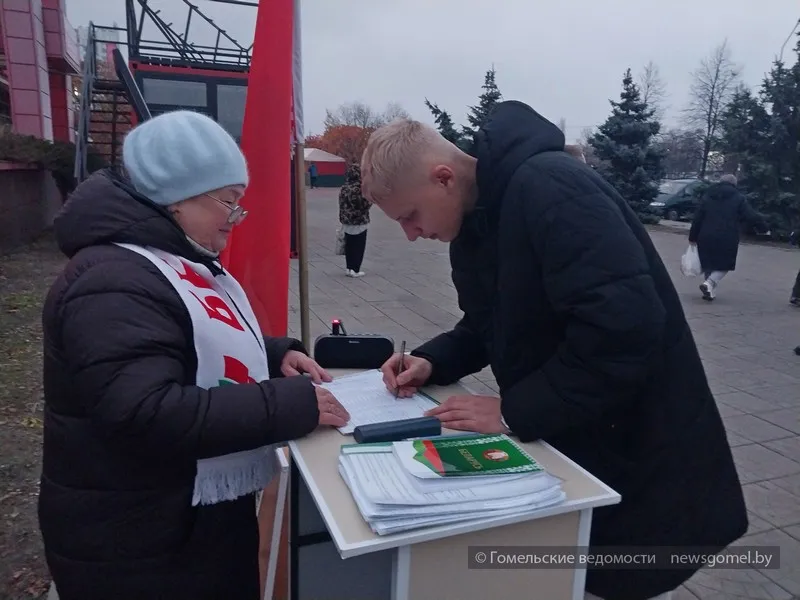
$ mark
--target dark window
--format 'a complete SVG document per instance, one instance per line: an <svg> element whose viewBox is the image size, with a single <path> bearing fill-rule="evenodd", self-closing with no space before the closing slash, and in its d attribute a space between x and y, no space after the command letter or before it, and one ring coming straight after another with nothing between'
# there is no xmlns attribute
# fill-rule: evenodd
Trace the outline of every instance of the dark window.
<svg viewBox="0 0 800 600"><path fill-rule="evenodd" d="M243 125L247 87L243 85L231 85L217 84L217 120L221 126L225 128L237 141L240 141Z"/></svg>
<svg viewBox="0 0 800 600"><path fill-rule="evenodd" d="M185 81L150 78L144 78L143 83L143 93L145 101L149 104L158 104L189 108L207 106L207 96L206 83L194 81Z"/></svg>

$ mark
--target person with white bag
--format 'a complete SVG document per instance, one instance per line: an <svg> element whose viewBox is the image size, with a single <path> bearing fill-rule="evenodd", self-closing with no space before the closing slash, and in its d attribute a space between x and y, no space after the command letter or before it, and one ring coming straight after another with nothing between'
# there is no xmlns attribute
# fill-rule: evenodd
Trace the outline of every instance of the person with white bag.
<svg viewBox="0 0 800 600"><path fill-rule="evenodd" d="M684 275L688 277L694 277L699 275L703 272L698 253L696 244L690 243L690 244L683 256L681 260L681 270Z"/></svg>
<svg viewBox="0 0 800 600"><path fill-rule="evenodd" d="M699 286L704 300L713 301L716 296L716 290L722 278L735 269L740 238L740 223L745 220L756 230L769 232L764 218L754 210L737 188L737 179L732 173L721 176L720 182L709 187L694 217L689 234L690 245L696 247L700 265L705 279Z"/></svg>

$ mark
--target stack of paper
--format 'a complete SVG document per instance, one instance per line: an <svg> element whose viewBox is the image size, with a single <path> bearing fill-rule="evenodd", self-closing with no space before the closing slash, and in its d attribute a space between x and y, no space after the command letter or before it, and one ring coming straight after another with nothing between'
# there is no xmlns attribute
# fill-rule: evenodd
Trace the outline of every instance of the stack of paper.
<svg viewBox="0 0 800 600"><path fill-rule="evenodd" d="M563 502L566 498L558 479L545 472L539 464L506 435L468 435L378 444L343 445L339 459L339 471L349 488L362 515L375 533L382 535L426 527L486 518L528 513Z"/></svg>

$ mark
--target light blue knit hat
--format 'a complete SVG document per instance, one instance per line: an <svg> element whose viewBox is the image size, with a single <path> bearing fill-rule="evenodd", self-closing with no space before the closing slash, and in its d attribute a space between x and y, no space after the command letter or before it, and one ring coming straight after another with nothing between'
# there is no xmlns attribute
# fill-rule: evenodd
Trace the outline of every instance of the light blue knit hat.
<svg viewBox="0 0 800 600"><path fill-rule="evenodd" d="M123 146L123 164L135 189L157 204L166 206L217 189L232 185L247 185L249 180L246 160L237 143L227 131L211 118L193 111L175 111L162 114L146 121L136 127L126 136Z"/></svg>

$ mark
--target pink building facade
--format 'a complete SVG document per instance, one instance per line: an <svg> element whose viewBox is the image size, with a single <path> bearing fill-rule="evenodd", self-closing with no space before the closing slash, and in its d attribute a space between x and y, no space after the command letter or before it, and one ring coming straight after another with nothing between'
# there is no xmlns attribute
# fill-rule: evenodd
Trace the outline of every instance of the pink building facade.
<svg viewBox="0 0 800 600"><path fill-rule="evenodd" d="M75 142L75 117L72 77L80 73L80 56L76 31L68 22L65 11L65 0L0 0L0 86L6 86L12 131L53 141Z"/></svg>

